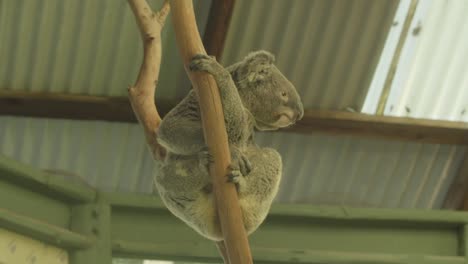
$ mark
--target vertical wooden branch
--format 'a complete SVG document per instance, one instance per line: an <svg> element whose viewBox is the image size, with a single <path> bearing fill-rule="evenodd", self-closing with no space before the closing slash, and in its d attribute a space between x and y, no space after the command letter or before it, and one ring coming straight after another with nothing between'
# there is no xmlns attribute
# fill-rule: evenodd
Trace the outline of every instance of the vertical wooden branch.
<svg viewBox="0 0 468 264"><path fill-rule="evenodd" d="M164 25L165 20L170 10L169 3L166 1L158 13L154 13L145 0L128 0L134 15L143 40L144 55L143 60L137 80L134 86L128 89L130 102L137 118L144 129L146 139L154 158L159 160L164 154L164 149L156 142L156 133L161 121L161 117L158 113L154 100L155 90L157 83L159 74L161 59L161 31Z"/></svg>
<svg viewBox="0 0 468 264"><path fill-rule="evenodd" d="M193 56L197 54L206 54L200 36L196 23L193 8L193 4L191 0L171 0L172 18L174 24L177 42L182 56L187 73L198 95L204 131L205 139L211 153L214 156L215 162L210 168L210 173L212 178L218 213L230 263L237 264L245 264L252 263L250 251L235 187L234 185L226 181L227 168L230 163L230 155L225 127L222 105L220 100L218 88L212 76L206 73L194 73L189 71L187 66Z"/></svg>

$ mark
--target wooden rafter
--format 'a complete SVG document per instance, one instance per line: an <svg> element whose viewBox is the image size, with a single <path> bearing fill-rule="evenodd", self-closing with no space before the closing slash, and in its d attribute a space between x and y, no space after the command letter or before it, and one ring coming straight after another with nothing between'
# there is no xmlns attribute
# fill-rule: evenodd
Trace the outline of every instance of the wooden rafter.
<svg viewBox="0 0 468 264"><path fill-rule="evenodd" d="M468 145L468 123L435 120L369 115L357 113L311 110L307 110L303 119L294 126L282 131L302 133L324 133L342 135L349 135L365 137L373 137L394 140L402 140L426 143ZM125 122L137 122L135 118L127 97L107 97L46 93L12 92L0 91L0 115L24 116L81 120L99 120ZM176 102L157 101L158 112L163 116L174 106Z"/></svg>
<svg viewBox="0 0 468 264"><path fill-rule="evenodd" d="M203 39L204 46L208 54L216 57L221 58L224 45L227 35L230 22L233 12L236 0L223 0L221 1L212 1L209 15Z"/></svg>
<svg viewBox="0 0 468 264"><path fill-rule="evenodd" d="M128 122L135 122L137 121L134 115L127 97L109 97L55 93L34 92L8 91L4 90L0 92L0 115L52 118L79 120L98 120Z"/></svg>
<svg viewBox="0 0 468 264"><path fill-rule="evenodd" d="M468 145L468 123L437 120L384 116L379 116L357 113L329 111L309 111L305 112L304 118L288 131L310 134L316 132L323 132L331 134L341 134L368 137L373 137L396 140L413 141L423 143L446 144Z"/></svg>

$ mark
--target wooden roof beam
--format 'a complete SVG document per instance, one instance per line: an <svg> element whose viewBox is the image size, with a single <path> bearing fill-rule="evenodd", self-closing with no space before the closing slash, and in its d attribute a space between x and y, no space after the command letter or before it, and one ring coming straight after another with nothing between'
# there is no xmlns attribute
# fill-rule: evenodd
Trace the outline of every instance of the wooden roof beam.
<svg viewBox="0 0 468 264"><path fill-rule="evenodd" d="M208 54L216 57L217 58L221 58L224 47L224 44L227 37L228 31L229 26L234 9L235 4L236 0L224 0L220 1L212 1L212 2L205 31L203 38L203 43Z"/></svg>
<svg viewBox="0 0 468 264"><path fill-rule="evenodd" d="M288 130L301 133L309 134L317 132L324 132L330 134L339 134L382 138L386 139L412 141L424 143L447 144L468 145L468 123L439 120L424 119L401 117L371 115L359 113L335 111L311 110L306 111L302 120Z"/></svg>
<svg viewBox="0 0 468 264"><path fill-rule="evenodd" d="M357 113L315 110L306 110L304 118L295 125L282 131L308 134L321 133L380 138L392 140L401 140L425 143L468 145L468 123L436 120L409 118L403 117L377 116ZM124 122L136 122L135 118L127 97L102 97L98 96L43 93L15 92L0 91L0 115L71 119L76 120L98 120ZM163 117L176 103L161 100L157 100L158 110Z"/></svg>

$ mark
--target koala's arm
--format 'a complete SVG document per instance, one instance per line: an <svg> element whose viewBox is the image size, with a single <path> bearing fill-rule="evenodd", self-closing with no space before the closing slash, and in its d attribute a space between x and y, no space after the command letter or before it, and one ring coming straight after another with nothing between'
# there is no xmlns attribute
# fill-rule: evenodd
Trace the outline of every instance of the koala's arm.
<svg viewBox="0 0 468 264"><path fill-rule="evenodd" d="M198 153L205 148L205 145L198 107L198 103L195 97L193 89L181 102L164 117L158 130L158 142L170 152L179 155L193 155Z"/></svg>
<svg viewBox="0 0 468 264"><path fill-rule="evenodd" d="M201 55L201 54L194 57L190 65L190 69L193 71L204 71L210 73L214 78L218 86L223 107L225 123L228 134L231 137L238 133L239 129L245 127L247 120L245 109L236 86L229 72L213 58L206 55Z"/></svg>

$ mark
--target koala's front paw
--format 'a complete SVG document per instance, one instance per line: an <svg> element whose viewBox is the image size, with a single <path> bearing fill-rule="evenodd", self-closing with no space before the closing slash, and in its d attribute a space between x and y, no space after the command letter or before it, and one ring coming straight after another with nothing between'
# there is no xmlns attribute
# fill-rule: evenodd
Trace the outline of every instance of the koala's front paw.
<svg viewBox="0 0 468 264"><path fill-rule="evenodd" d="M189 65L189 69L192 71L205 71L213 75L217 74L224 69L223 68L219 63L218 63L214 57L203 54L196 54L192 59Z"/></svg>
<svg viewBox="0 0 468 264"><path fill-rule="evenodd" d="M199 160L200 166L207 168L210 164L214 163L214 158L209 151L208 147L204 147L198 154L198 158Z"/></svg>

